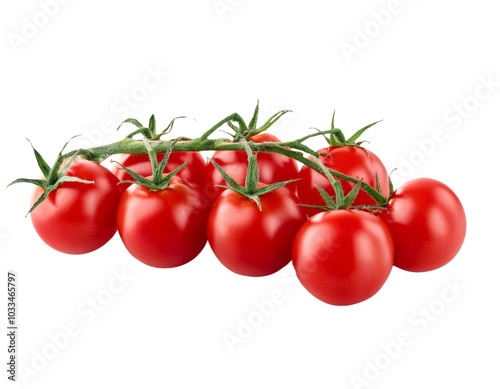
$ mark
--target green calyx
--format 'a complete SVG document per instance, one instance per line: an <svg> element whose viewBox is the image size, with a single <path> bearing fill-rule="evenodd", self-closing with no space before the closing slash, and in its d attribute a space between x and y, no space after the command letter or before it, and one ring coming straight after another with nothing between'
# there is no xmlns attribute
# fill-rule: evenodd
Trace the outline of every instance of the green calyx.
<svg viewBox="0 0 500 389"><path fill-rule="evenodd" d="M146 139L153 140L158 140L164 135L170 133L174 126L175 120L182 118L186 118L185 116L181 116L173 118L165 129L159 133L157 133L155 116L153 114L150 118L149 123L147 127L143 126L137 119L131 118L125 120L118 126L117 130L119 130L123 124L127 123L132 124L138 128L130 134L125 138L131 138L138 134L142 134Z"/></svg>
<svg viewBox="0 0 500 389"><path fill-rule="evenodd" d="M335 117L335 110L332 115L331 128L331 133L329 138L324 135L325 140L332 146L343 146L360 147L362 143L367 141L358 141L359 137L368 129L378 123L382 121L382 120L377 121L366 126L354 133L351 137L347 139L341 130L335 127L334 123ZM318 131L318 129L312 128Z"/></svg>
<svg viewBox="0 0 500 389"><path fill-rule="evenodd" d="M244 139L240 142L244 144L248 157L248 165L245 186L241 186L233 179L212 159L208 159L215 167L223 177L226 182L229 186L217 185L216 186L232 190L242 196L248 198L256 203L260 210L262 211L261 203L259 197L275 190L297 180L291 180L279 182L258 188L259 176L257 161L257 153L253 153L247 140Z"/></svg>
<svg viewBox="0 0 500 389"><path fill-rule="evenodd" d="M326 206L319 206L303 204L298 204L302 206L319 209L324 211L346 209L363 209L376 212L386 208L383 206L378 205L352 206L352 204L358 195L363 183L363 177L346 196L344 193L341 183L333 177L328 168L323 164L319 158L312 156L314 160L321 168L328 179L335 192L335 200L321 187L317 184L316 187L325 202ZM381 187L377 177L377 191L381 194Z"/></svg>
<svg viewBox="0 0 500 389"><path fill-rule="evenodd" d="M164 176L164 171L172 151L176 143L182 138L178 138L172 142L160 163L158 163L157 154L154 150L149 140L145 137L143 141L148 153L152 166L153 175L151 181L116 161L110 161L116 163L117 163L131 176L135 179L135 181L129 180L122 181L118 184L129 183L139 185L153 191L165 190L169 185L173 177L190 162L188 161L181 165L171 172Z"/></svg>
<svg viewBox="0 0 500 389"><path fill-rule="evenodd" d="M66 174L69 168L75 159L84 152L81 150L76 151L67 162L63 166L64 159L63 152L67 145L75 137L72 137L63 147L59 153L53 166L49 166L41 155L33 146L31 142L27 139L33 150L39 167L42 172L45 179L33 179L19 178L10 183L7 187L19 183L29 183L44 188L44 191L37 201L32 206L28 213L30 213L48 197L50 193L57 189L63 182L79 182L85 184L94 184L94 181L85 180L72 176L67 176Z"/></svg>
<svg viewBox="0 0 500 389"><path fill-rule="evenodd" d="M235 131L234 141L237 142L241 141L243 139L248 140L252 136L259 134L265 131L271 127L275 123L284 115L289 112L292 112L289 110L283 110L276 113L269 118L262 126L258 127L257 126L258 117L259 113L259 100L258 100L253 116L248 124L243 123L239 123L235 124L232 120L227 121L228 126Z"/></svg>

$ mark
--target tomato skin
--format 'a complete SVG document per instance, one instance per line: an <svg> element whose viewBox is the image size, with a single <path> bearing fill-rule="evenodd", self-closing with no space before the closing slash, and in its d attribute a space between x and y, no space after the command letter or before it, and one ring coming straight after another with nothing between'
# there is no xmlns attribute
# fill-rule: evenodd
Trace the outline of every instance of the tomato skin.
<svg viewBox="0 0 500 389"><path fill-rule="evenodd" d="M175 175L166 189L157 191L153 191L135 184L129 187L123 195L118 206L117 221L119 234L127 250L137 259L147 265L159 268L170 268L180 266L193 260L202 250L207 243L206 224L210 208L208 199L204 196L198 186Z"/></svg>
<svg viewBox="0 0 500 389"><path fill-rule="evenodd" d="M385 222L390 230L393 237L395 248L395 266L408 271L421 272L433 270L443 266L452 260L459 251L465 238L466 230L466 217L462 204L454 192L446 185L436 180L427 178L421 178L408 181L396 191L388 206L388 212L383 212L380 216Z"/></svg>
<svg viewBox="0 0 500 389"><path fill-rule="evenodd" d="M164 171L168 173L174 170L187 161L190 162L176 175L179 177L196 184L203 188L205 185L205 177L204 173L205 165L205 160L199 152L171 152L169 159ZM123 154L117 159L121 164L146 178L152 175L152 168L150 159L148 154ZM135 180L126 172L122 168L117 162L113 167L112 172L118 177L119 181L130 180ZM160 153L156 155L159 163L162 160L166 153ZM123 191L131 185L130 183L120 184Z"/></svg>
<svg viewBox="0 0 500 389"><path fill-rule="evenodd" d="M363 181L376 189L376 172L385 198L389 195L388 175L385 167L378 157L373 153L361 147L343 146L331 146L318 150L318 153L327 155L320 155L320 159L326 167L336 171L350 176L359 179L363 178ZM298 195L303 204L324 206L325 203L316 187L317 184L324 189L332 198L335 198L334 190L331 185L326 176L304 165L301 169L298 176L301 180L297 182ZM377 205L376 201L363 190L361 189L353 205ZM340 180L343 190L346 195L354 188L355 183L343 180ZM308 208L307 211L309 216L322 212L320 209Z"/></svg>
<svg viewBox="0 0 500 389"><path fill-rule="evenodd" d="M259 181L268 184L297 179L298 173L298 167L295 160L284 155L278 154L261 152L257 156L257 160L259 168ZM212 159L240 185L244 185L245 183L248 164L248 157L246 151L235 151L219 150L214 153ZM228 186L222 176L211 162L208 160L205 170L205 177L208 189L210 187L210 195L213 200L226 189L218 187L214 187L214 185L221 185ZM276 136L267 133L263 133L248 138L255 143L272 142L281 142ZM292 191L296 191L296 182L292 182L286 186Z"/></svg>
<svg viewBox="0 0 500 389"><path fill-rule="evenodd" d="M87 184L76 182L64 182L55 190L39 205L31 213L31 217L35 230L44 242L54 249L67 254L84 254L98 249L111 239L117 230L116 221L116 212L121 193L118 187L118 179L106 168L94 162L76 159L68 169L67 175L95 182L92 184ZM36 186L32 198L32 204L40 197L44 189Z"/></svg>
<svg viewBox="0 0 500 389"><path fill-rule="evenodd" d="M366 300L375 294L387 280L393 265L394 248L390 233L386 225L377 217L367 212L359 210L335 210L321 213L310 218L302 227L297 234L293 246L293 264L300 282L310 293L323 302L334 305L350 305Z"/></svg>
<svg viewBox="0 0 500 389"><path fill-rule="evenodd" d="M231 190L227 189L215 201L208 220L208 240L214 253L221 263L230 270L237 274L256 277L273 274L285 266L291 261L292 245L295 234L306 219L305 211L301 207L297 206L298 198L284 186L260 197L262 211L259 210L255 202L238 194Z"/></svg>

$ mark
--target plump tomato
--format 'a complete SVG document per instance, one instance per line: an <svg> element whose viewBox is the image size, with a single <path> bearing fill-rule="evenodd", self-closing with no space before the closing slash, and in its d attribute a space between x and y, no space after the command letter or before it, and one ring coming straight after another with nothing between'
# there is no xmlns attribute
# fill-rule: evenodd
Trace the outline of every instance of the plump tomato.
<svg viewBox="0 0 500 389"><path fill-rule="evenodd" d="M204 173L205 165L205 160L199 152L172 152L170 156L164 172L167 173L172 171L187 161L190 162L176 175L199 186L204 189L205 183L205 177ZM147 177L152 175L152 168L150 159L148 154L123 154L116 160L126 167L143 176ZM120 181L129 180L134 180L117 162L113 167L112 171L117 176ZM162 160L166 153L160 153L156 155L159 163ZM125 183L120 185L124 191L131 184Z"/></svg>
<svg viewBox="0 0 500 389"><path fill-rule="evenodd" d="M395 266L408 271L421 272L436 269L446 264L454 258L459 251L465 238L466 230L466 217L462 204L454 192L446 185L436 180L427 178L421 178L409 181L397 189L388 206L388 212L383 212L380 216L385 222L390 230L393 237L395 248Z"/></svg>
<svg viewBox="0 0 500 389"><path fill-rule="evenodd" d="M305 211L301 207L297 206L298 198L284 186L260 197L262 212L255 202L228 189L223 192L216 200L209 216L207 229L209 243L214 253L223 265L235 273L248 276L264 276L277 272L291 261L292 245L295 234L306 219ZM260 182L259 187L264 186Z"/></svg>
<svg viewBox="0 0 500 389"><path fill-rule="evenodd" d="M297 179L298 171L298 167L295 160L286 156L279 154L260 152L257 157L259 169L259 181L268 184ZM248 157L246 151L227 151L223 150L214 152L212 159L240 185L244 185L246 178L248 163ZM213 185L227 185L224 179L211 162L206 163L205 175L207 186L210 190L210 194L212 198L216 198L225 189ZM263 133L248 138L255 143L272 142L281 142L276 136L267 133ZM294 182L286 186L291 190L295 192L296 183Z"/></svg>
<svg viewBox="0 0 500 389"><path fill-rule="evenodd" d="M377 174L383 195L387 197L389 193L388 174L383 164L375 154L361 147L343 146L331 146L317 151L321 154L320 159L326 167L336 171L350 176L359 179L363 178L363 181L376 189ZM303 204L324 206L325 203L316 187L317 184L324 189L331 197L335 199L335 195L334 190L326 176L304 165L301 169L298 176L301 179L297 183L298 196ZM361 189L353 205L377 205L376 201L364 191ZM340 180L345 195L351 191L356 184L345 180ZM320 209L309 208L307 210L309 217L322 211Z"/></svg>
<svg viewBox="0 0 500 389"><path fill-rule="evenodd" d="M35 229L44 242L53 248L64 253L73 254L81 254L93 251L102 246L111 239L117 230L116 221L116 214L121 192L118 187L118 179L106 168L94 162L76 159L69 168L66 175L94 182L94 184L88 184L77 182L64 182L31 212L31 218ZM44 189L36 186L32 198L32 205L40 197Z"/></svg>
<svg viewBox="0 0 500 389"><path fill-rule="evenodd" d="M389 275L393 264L394 248L390 232L386 225L377 217L372 214L359 210L334 210L315 215L306 222L297 233L293 247L293 264L300 282L310 293L323 302L334 305L348 305L358 303L371 297L382 287Z"/></svg>
<svg viewBox="0 0 500 389"><path fill-rule="evenodd" d="M201 252L207 241L206 226L210 208L207 200L198 186L175 175L166 189L154 191L135 184L129 187L123 195L118 206L117 223L120 236L127 250L137 259L150 266L160 268L167 268L176 267L187 263L193 259Z"/></svg>

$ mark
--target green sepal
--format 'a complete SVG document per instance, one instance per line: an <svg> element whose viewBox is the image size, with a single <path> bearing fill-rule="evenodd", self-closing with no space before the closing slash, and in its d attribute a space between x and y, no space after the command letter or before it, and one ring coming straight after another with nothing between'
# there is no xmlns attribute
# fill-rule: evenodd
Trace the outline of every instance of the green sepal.
<svg viewBox="0 0 500 389"><path fill-rule="evenodd" d="M119 162L117 161L112 160L109 162L119 164L123 170L136 180L137 181L126 180L128 181L121 181L117 184L125 183L124 182L136 184L142 184L142 186L148 186L150 183L150 181L146 179L146 178L132 170L126 167Z"/></svg>
<svg viewBox="0 0 500 389"><path fill-rule="evenodd" d="M227 125L237 134L241 133L240 132L240 130L239 126L236 126L233 122L229 121L228 120ZM229 132L221 131L233 137L234 137L233 135L228 133Z"/></svg>
<svg viewBox="0 0 500 389"><path fill-rule="evenodd" d="M257 123L259 111L259 101L258 99L257 103L253 116L251 120L248 125L248 130L251 132L249 133L254 133L256 130Z"/></svg>
<svg viewBox="0 0 500 389"><path fill-rule="evenodd" d="M376 175L376 188L378 193L382 194L382 190L379 180L377 171L376 173L375 171Z"/></svg>
<svg viewBox="0 0 500 389"><path fill-rule="evenodd" d="M30 144L34 152L36 160L40 169L45 177L47 178L50 173L51 169L50 167L43 158L40 154L34 147L31 141L27 138L26 139Z"/></svg>
<svg viewBox="0 0 500 389"><path fill-rule="evenodd" d="M229 186L219 185L214 186L232 190L242 196L254 201L262 212L262 209L259 197L273 191L290 183L299 180L297 179L274 183L258 188L258 181L259 177L257 159L257 155L252 150L249 142L243 139L241 142L244 144L248 157L248 164L245 187L240 185L222 169L216 161L210 158L208 159L220 173Z"/></svg>
<svg viewBox="0 0 500 389"><path fill-rule="evenodd" d="M336 199L336 203L343 202L344 198L344 193L340 182L333 177L329 170L323 163L320 159L314 156L312 156L313 160L318 164L329 181L334 190Z"/></svg>
<svg viewBox="0 0 500 389"><path fill-rule="evenodd" d="M310 208L319 209L325 211L333 210L331 208L323 206L310 205L306 204L297 204L297 206L307 207Z"/></svg>
<svg viewBox="0 0 500 389"><path fill-rule="evenodd" d="M140 134L149 139L151 139L152 136L151 135L150 129L147 127L142 127L137 130L134 131L125 137L130 139L134 137L133 136Z"/></svg>
<svg viewBox="0 0 500 389"><path fill-rule="evenodd" d="M293 112L290 110L283 110L276 113L269 118L264 124L264 125L259 128L254 132L250 134L250 136L259 134L265 131L271 127L275 123L284 115L289 112Z"/></svg>
<svg viewBox="0 0 500 389"><path fill-rule="evenodd" d="M260 196L271 192L277 189L287 185L293 182L299 181L301 179L294 179L292 180L284 181L271 184L265 186L257 189L254 193Z"/></svg>
<svg viewBox="0 0 500 389"><path fill-rule="evenodd" d="M148 139L144 138L143 141L148 152L148 154L152 167L152 180L149 180L136 172L124 166L120 163L116 161L111 162L117 163L131 176L137 181L128 180L119 182L119 184L124 183L132 183L146 188L153 191L163 190L168 187L173 177L190 162L187 161L163 177L164 170L168 162L168 160L175 145L181 138L178 138L171 143L160 164L158 162L156 153L150 143Z"/></svg>
<svg viewBox="0 0 500 389"><path fill-rule="evenodd" d="M327 206L327 208L332 209L336 209L336 203L324 189L318 185L315 185L316 188L320 193Z"/></svg>
<svg viewBox="0 0 500 389"><path fill-rule="evenodd" d="M246 177L245 187L249 193L254 193L257 189L257 184L259 181L259 174L257 162L257 153L254 154L249 145L247 141L243 141L244 146L248 156L247 161L248 161L248 165Z"/></svg>
<svg viewBox="0 0 500 389"><path fill-rule="evenodd" d="M28 183L36 185L43 188L45 187L45 184L46 180L38 179L32 179L20 178L13 181L7 185L7 188L11 186L12 185L19 183Z"/></svg>
<svg viewBox="0 0 500 389"><path fill-rule="evenodd" d="M161 137L162 136L167 134L170 133L173 128L175 121L178 119L186 118L186 116L179 116L174 118L173 118L166 128L161 132L157 135L152 138L152 140L159 140Z"/></svg>
<svg viewBox="0 0 500 389"><path fill-rule="evenodd" d="M231 187L227 189L231 189L241 194L245 192L245 188L237 183L237 182L224 171L216 161L210 158L207 159L214 165L214 166L223 177L226 182L226 183Z"/></svg>
<svg viewBox="0 0 500 389"><path fill-rule="evenodd" d="M330 142L332 146L339 146L346 145L346 141L344 135L340 129L338 129L332 128L331 130L332 132L330 138Z"/></svg>
<svg viewBox="0 0 500 389"><path fill-rule="evenodd" d="M128 123L135 125L138 128L144 128L144 126L137 120L133 118L127 118L129 119L125 119L117 128L117 132L120 129L123 124Z"/></svg>
<svg viewBox="0 0 500 389"><path fill-rule="evenodd" d="M331 134L327 142L332 146L345 146L360 147L360 145L367 141L357 141L360 136L368 129L378 123L382 121L382 120L377 121L366 126L357 131L350 137L346 140L344 133L339 129L335 127L335 109L332 116L331 125Z"/></svg>
<svg viewBox="0 0 500 389"><path fill-rule="evenodd" d="M28 212L28 215L30 213L48 197L50 193L57 189L63 182L77 182L85 184L95 184L95 182L86 180L76 177L66 175L67 171L76 158L84 152L84 150L79 150L75 152L62 168L61 166L64 161L63 152L68 144L75 136L74 136L64 144L57 157L52 168L47 164L39 152L33 147L32 143L28 140L34 152L38 165L42 172L45 179L33 179L19 178L10 183L7 187L19 183L31 183L44 189L42 194L32 206Z"/></svg>
<svg viewBox="0 0 500 389"><path fill-rule="evenodd" d="M131 118L125 120L118 126L117 130L119 130L123 124L127 123L132 124L138 128L126 136L126 138L132 138L136 135L141 134L146 138L150 140L158 140L164 135L169 133L172 129L176 119L185 118L185 116L180 116L173 119L171 121L167 127L161 133L157 134L157 129L155 116L151 115L149 122L148 127L143 126L138 120Z"/></svg>
<svg viewBox="0 0 500 389"><path fill-rule="evenodd" d="M355 200L359 192L362 185L363 179L363 177L355 186L345 197L342 203L337 203L338 209L348 209Z"/></svg>
<svg viewBox="0 0 500 389"><path fill-rule="evenodd" d="M357 140L365 131L373 126L378 123L382 121L383 120L379 120L366 126L359 130L348 139L347 138L347 143L350 144L352 144L356 142Z"/></svg>
<svg viewBox="0 0 500 389"><path fill-rule="evenodd" d="M152 134L156 134L156 122L155 117L153 114L150 118L149 123L149 129L150 129Z"/></svg>

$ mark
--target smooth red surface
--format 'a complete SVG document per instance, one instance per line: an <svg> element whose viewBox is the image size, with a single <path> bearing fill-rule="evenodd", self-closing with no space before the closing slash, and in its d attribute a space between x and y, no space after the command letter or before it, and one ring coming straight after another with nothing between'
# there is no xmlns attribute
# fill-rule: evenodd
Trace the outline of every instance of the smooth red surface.
<svg viewBox="0 0 500 389"><path fill-rule="evenodd" d="M319 153L328 155L321 155L320 159L326 167L336 171L364 181L376 189L376 175L377 173L384 197L389 195L388 174L383 164L377 156L371 152L361 147L350 147L346 146L338 147L331 146L317 151ZM301 180L297 182L298 196L303 204L325 206L325 203L316 187L317 184L324 189L331 197L335 199L334 189L325 175L319 173L307 166L303 166L298 174ZM353 205L376 205L376 201L361 189ZM345 195L353 189L356 183L340 180ZM308 207L307 212L309 216L316 214L323 211Z"/></svg>
<svg viewBox="0 0 500 389"><path fill-rule="evenodd" d="M298 167L296 161L289 157L280 154L266 153L262 152L257 155L257 161L259 169L259 181L268 184L297 179L298 173ZM244 185L248 166L248 157L246 151L227 151L216 151L213 155L212 159L240 185ZM213 185L222 185L227 186L227 184L221 175L209 160L206 165L205 175L207 186L211 188L211 197L215 198L223 192L225 188L215 187ZM281 142L276 136L266 133L262 133L248 139L256 143L271 142ZM295 191L296 187L296 181L287 185L290 190Z"/></svg>
<svg viewBox="0 0 500 389"><path fill-rule="evenodd" d="M190 161L185 167L178 172L177 176L200 186L200 188L204 188L205 182L204 170L205 168L205 160L199 152L171 152L168 162L164 170L165 173L169 173L187 161ZM117 159L122 165L145 177L153 175L149 155L145 154L124 154ZM117 162L113 167L112 172L118 177L119 181L130 180L134 180L129 174L128 175ZM160 163L166 153L159 153L156 158ZM127 183L121 184L123 191L132 184Z"/></svg>
<svg viewBox="0 0 500 389"><path fill-rule="evenodd" d="M446 185L436 180L427 178L421 178L409 181L396 190L395 194L388 206L388 213L384 212L380 216L386 223L393 237L395 248L395 266L408 271L420 272L433 270L445 265L454 258L459 251L465 238L466 230L466 217L462 204L454 192Z"/></svg>
<svg viewBox="0 0 500 389"><path fill-rule="evenodd" d="M49 194L48 198L37 207L31 214L32 222L38 234L46 244L59 251L70 254L81 254L93 251L102 246L112 238L116 231L116 212L121 193L117 185L119 179L106 168L94 162L76 159L67 171L67 175L95 182L94 184L87 184L75 182L62 183L57 189ZM43 194L44 188L36 187L32 199L32 204Z"/></svg>
<svg viewBox="0 0 500 389"><path fill-rule="evenodd" d="M283 187L260 197L262 211L260 211L256 203L247 198L243 197L231 190L225 190L217 199L210 214L208 222L208 239L213 252L223 265L235 273L248 276L264 276L274 273L282 268L291 261L292 248L293 240L297 231L306 219L305 211L300 207L296 205L298 201L297 197L287 189Z"/></svg>
<svg viewBox="0 0 500 389"><path fill-rule="evenodd" d="M365 300L371 297L382 287L389 275L393 264L394 247L390 233L386 225L377 217L369 213L358 210L336 210L324 212L314 216L307 221L298 232L293 245L293 264L300 282L310 293L323 302L334 305L351 305Z"/></svg>
<svg viewBox="0 0 500 389"><path fill-rule="evenodd" d="M202 250L207 242L206 227L207 220L210 209L210 202L202 193L197 185L175 176L165 190L153 191L134 184L127 189L123 195L118 206L117 223L120 236L127 250L137 259L150 266L160 268L167 268L176 267L187 263L196 257Z"/></svg>

